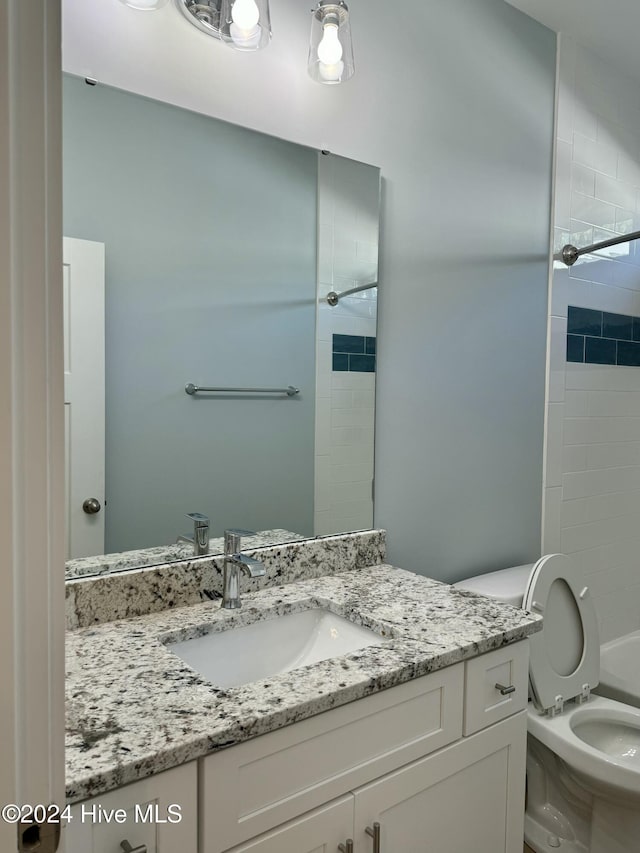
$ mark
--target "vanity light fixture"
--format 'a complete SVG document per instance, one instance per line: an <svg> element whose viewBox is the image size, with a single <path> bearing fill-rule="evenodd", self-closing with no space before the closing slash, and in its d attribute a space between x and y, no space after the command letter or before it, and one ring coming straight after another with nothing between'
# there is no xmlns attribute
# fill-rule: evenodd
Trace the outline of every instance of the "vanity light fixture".
<svg viewBox="0 0 640 853"><path fill-rule="evenodd" d="M312 23L308 67L309 74L314 81L325 84L335 84L343 82L351 78L355 70L348 7L344 0L319 0L317 7L312 10Z"/></svg>
<svg viewBox="0 0 640 853"><path fill-rule="evenodd" d="M178 6L188 20L201 31L219 39L234 49L242 51L255 51L267 46L271 37L270 12L268 0L175 0Z"/></svg>

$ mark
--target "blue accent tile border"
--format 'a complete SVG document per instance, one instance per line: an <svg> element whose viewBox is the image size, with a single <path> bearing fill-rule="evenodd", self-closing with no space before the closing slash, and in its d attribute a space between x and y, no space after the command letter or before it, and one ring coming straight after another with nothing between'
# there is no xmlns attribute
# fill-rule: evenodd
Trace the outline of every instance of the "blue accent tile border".
<svg viewBox="0 0 640 853"><path fill-rule="evenodd" d="M372 373L376 371L376 338L363 336L334 334L332 350L334 372L361 372Z"/></svg>
<svg viewBox="0 0 640 853"><path fill-rule="evenodd" d="M365 353L365 338L362 336L351 335L333 334L333 353Z"/></svg>
<svg viewBox="0 0 640 853"><path fill-rule="evenodd" d="M567 362L627 366L640 366L640 318L572 306L568 307L566 356Z"/></svg>
<svg viewBox="0 0 640 853"><path fill-rule="evenodd" d="M567 333L574 334L602 337L603 312L590 309L580 308L569 306L568 311L568 318Z"/></svg>

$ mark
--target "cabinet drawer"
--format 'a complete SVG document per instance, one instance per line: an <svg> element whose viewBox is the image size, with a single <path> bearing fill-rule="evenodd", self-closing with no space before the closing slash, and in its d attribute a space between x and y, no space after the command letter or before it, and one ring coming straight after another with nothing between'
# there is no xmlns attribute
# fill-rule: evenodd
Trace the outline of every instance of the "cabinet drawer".
<svg viewBox="0 0 640 853"><path fill-rule="evenodd" d="M197 853L197 764L195 761L172 770L164 772L73 806L71 819L65 830L66 853L122 853L122 841L128 841L133 848L146 844L147 853Z"/></svg>
<svg viewBox="0 0 640 853"><path fill-rule="evenodd" d="M529 649L527 640L491 652L466 662L465 667L465 694L464 735L468 736L498 721L526 708L528 699L528 659Z"/></svg>
<svg viewBox="0 0 640 853"><path fill-rule="evenodd" d="M462 733L462 708L464 665L459 664L324 713L210 756L200 761L200 833L201 853L219 853L346 793L356 787L459 739Z"/></svg>

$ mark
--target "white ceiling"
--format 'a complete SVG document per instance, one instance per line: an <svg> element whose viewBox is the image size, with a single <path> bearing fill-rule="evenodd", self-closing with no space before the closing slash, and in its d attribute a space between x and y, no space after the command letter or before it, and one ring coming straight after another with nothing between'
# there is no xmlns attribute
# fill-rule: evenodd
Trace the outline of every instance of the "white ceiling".
<svg viewBox="0 0 640 853"><path fill-rule="evenodd" d="M512 5L553 30L569 35L582 44L598 53L600 57L635 79L640 80L640 4L639 0L506 0Z"/></svg>

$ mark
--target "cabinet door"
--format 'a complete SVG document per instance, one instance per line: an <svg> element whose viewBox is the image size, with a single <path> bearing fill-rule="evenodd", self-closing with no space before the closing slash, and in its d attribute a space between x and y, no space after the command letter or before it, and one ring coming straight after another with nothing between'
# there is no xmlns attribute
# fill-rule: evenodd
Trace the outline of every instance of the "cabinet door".
<svg viewBox="0 0 640 853"><path fill-rule="evenodd" d="M258 837L226 851L226 853L337 853L339 844L343 844L353 835L353 795L347 795Z"/></svg>
<svg viewBox="0 0 640 853"><path fill-rule="evenodd" d="M197 776L196 761L116 790L72 807L72 818L65 831L65 853L123 853L122 842L128 841L133 849L146 845L146 853L197 853Z"/></svg>
<svg viewBox="0 0 640 853"><path fill-rule="evenodd" d="M462 735L463 664L458 664L326 712L205 757L200 763L199 794L203 806L200 811L200 853L219 853L265 833L344 795L358 787L458 740Z"/></svg>
<svg viewBox="0 0 640 853"><path fill-rule="evenodd" d="M354 840L356 853L372 853L374 844L364 828L380 822L381 853L522 853L526 741L526 713L521 713L509 719L424 759L418 761L356 791Z"/></svg>

